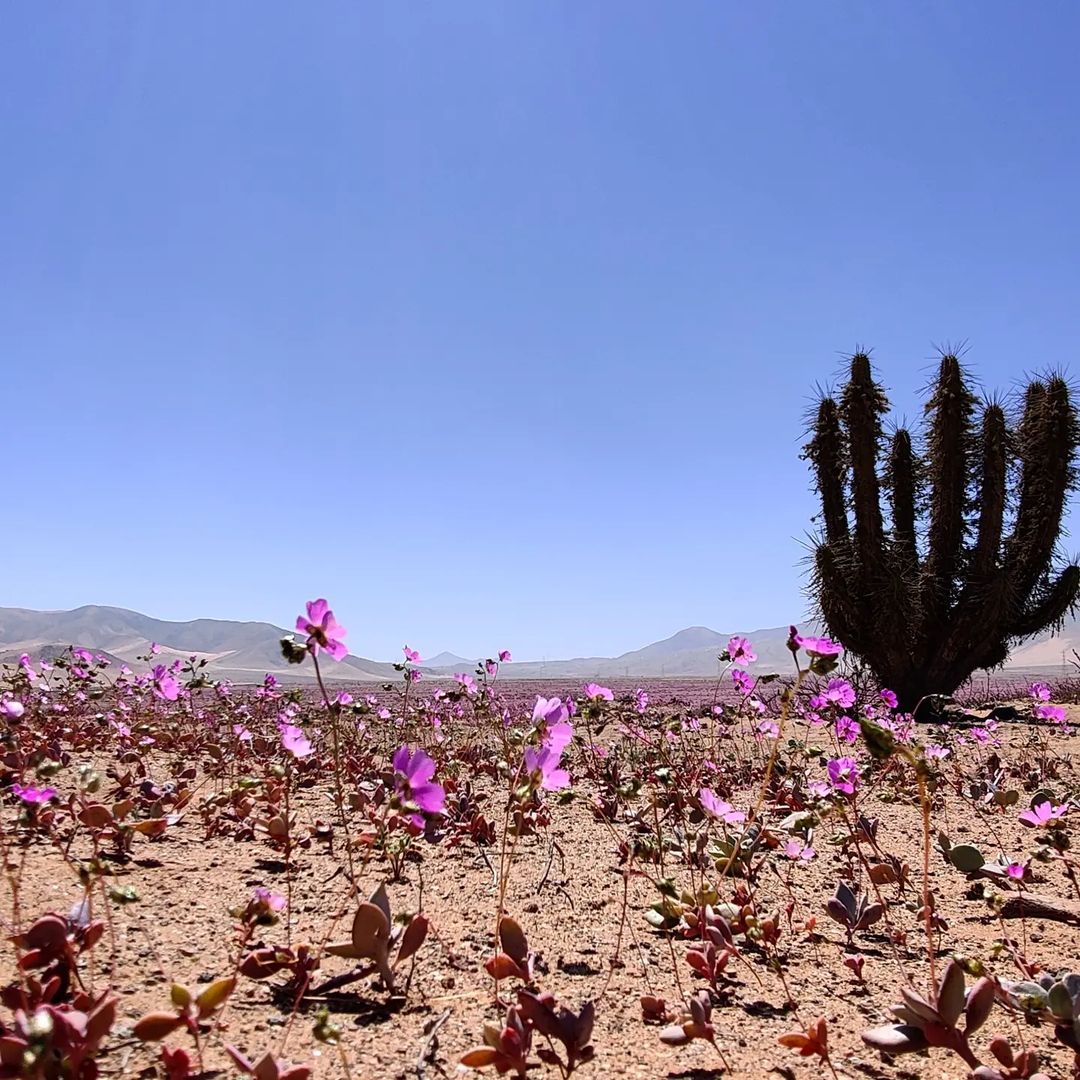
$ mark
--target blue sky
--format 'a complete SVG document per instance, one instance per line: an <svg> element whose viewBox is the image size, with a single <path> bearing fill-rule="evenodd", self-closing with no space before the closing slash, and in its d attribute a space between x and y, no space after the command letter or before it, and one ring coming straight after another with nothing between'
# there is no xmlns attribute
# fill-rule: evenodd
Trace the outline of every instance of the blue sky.
<svg viewBox="0 0 1080 1080"><path fill-rule="evenodd" d="M360 654L389 658L403 645L484 655L507 646L520 658L619 653L698 622L726 631L781 624L804 613L799 546L814 508L799 450L813 384L827 381L855 343L870 344L902 411L912 416L938 342L967 340L969 360L987 386L1009 386L1027 370L1070 363L1080 331L1080 78L1074 61L1080 11L1073 3L541 3L7 5L0 43L0 357L8 467L3 604L37 607L114 603L166 618L235 617L290 623L305 598L327 595Z"/></svg>

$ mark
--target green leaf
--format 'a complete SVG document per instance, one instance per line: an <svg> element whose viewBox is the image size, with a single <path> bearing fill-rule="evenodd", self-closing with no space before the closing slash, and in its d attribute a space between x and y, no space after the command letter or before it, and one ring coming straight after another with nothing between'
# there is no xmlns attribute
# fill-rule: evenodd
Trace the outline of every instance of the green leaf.
<svg viewBox="0 0 1080 1080"><path fill-rule="evenodd" d="M962 844L951 847L947 856L955 867L965 873L973 873L981 869L985 863L984 855L972 845Z"/></svg>

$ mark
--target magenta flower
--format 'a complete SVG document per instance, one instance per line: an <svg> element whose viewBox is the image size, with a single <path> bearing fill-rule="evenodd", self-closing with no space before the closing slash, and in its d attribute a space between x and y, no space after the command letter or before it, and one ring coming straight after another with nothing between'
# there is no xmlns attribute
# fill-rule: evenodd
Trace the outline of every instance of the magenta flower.
<svg viewBox="0 0 1080 1080"><path fill-rule="evenodd" d="M1037 704L1034 709L1035 716L1040 719L1049 720L1058 724L1064 724L1066 721L1066 712L1065 708L1059 705L1047 704Z"/></svg>
<svg viewBox="0 0 1080 1080"><path fill-rule="evenodd" d="M1007 865L1005 869L1006 874L1012 879L1018 881L1022 881L1025 874L1025 865L1013 862Z"/></svg>
<svg viewBox="0 0 1080 1080"><path fill-rule="evenodd" d="M179 697L180 689L180 684L173 676L164 665L157 665L153 670L153 694L161 700L174 701Z"/></svg>
<svg viewBox="0 0 1080 1080"><path fill-rule="evenodd" d="M567 706L558 696L548 699L538 696L536 700L532 717L534 724L542 723L548 728L567 721L570 714Z"/></svg>
<svg viewBox="0 0 1080 1080"><path fill-rule="evenodd" d="M829 761L827 765L827 772L830 784L835 791L850 795L854 794L858 784L858 764L852 757L841 757Z"/></svg>
<svg viewBox="0 0 1080 1080"><path fill-rule="evenodd" d="M283 748L295 757L299 759L309 756L312 752L312 745L300 727L286 723L279 723L279 731Z"/></svg>
<svg viewBox="0 0 1080 1080"><path fill-rule="evenodd" d="M455 673L453 676L454 681L458 683L465 691L470 696L476 695L477 690L476 683L472 676L464 673Z"/></svg>
<svg viewBox="0 0 1080 1080"><path fill-rule="evenodd" d="M253 737L252 734L243 724L237 723L232 726L232 731L237 737L239 742L251 742Z"/></svg>
<svg viewBox="0 0 1080 1080"><path fill-rule="evenodd" d="M606 687L591 682L584 685L583 692L587 698L593 701L613 701L614 697L612 690Z"/></svg>
<svg viewBox="0 0 1080 1080"><path fill-rule="evenodd" d="M718 798L716 794L709 788L701 788L699 792L699 801L704 812L712 818L730 824L736 824L745 820L745 813L735 810L731 804Z"/></svg>
<svg viewBox="0 0 1080 1080"><path fill-rule="evenodd" d="M153 655L156 655L160 653L161 649L160 645L156 642L151 642L150 646L150 650Z"/></svg>
<svg viewBox="0 0 1080 1080"><path fill-rule="evenodd" d="M740 693L744 696L749 696L753 691L756 685L756 680L748 673L740 669L736 668L731 671L731 677L733 682Z"/></svg>
<svg viewBox="0 0 1080 1080"><path fill-rule="evenodd" d="M896 695L891 689L882 689L880 692L880 698L889 709L896 709L898 705L898 700Z"/></svg>
<svg viewBox="0 0 1080 1080"><path fill-rule="evenodd" d="M499 663L505 663L513 661L510 650L501 650L498 655Z"/></svg>
<svg viewBox="0 0 1080 1080"><path fill-rule="evenodd" d="M395 791L401 800L427 814L442 814L445 804L445 793L442 786L432 781L435 771L435 763L421 747L412 753L407 745L403 745L393 754L392 763L395 772L394 781ZM423 814L417 813L411 816L411 822L419 828L424 826Z"/></svg>
<svg viewBox="0 0 1080 1080"><path fill-rule="evenodd" d="M951 752L948 748L938 744L927 743L924 749L925 756L932 759L943 759L948 756Z"/></svg>
<svg viewBox="0 0 1080 1080"><path fill-rule="evenodd" d="M1019 819L1023 824L1033 827L1043 827L1047 826L1063 817L1068 809L1067 804L1054 806L1048 801L1039 802L1034 808L1020 814Z"/></svg>
<svg viewBox="0 0 1080 1080"><path fill-rule="evenodd" d="M420 663L421 659L419 652L407 646L403 648L404 655L407 662Z"/></svg>
<svg viewBox="0 0 1080 1080"><path fill-rule="evenodd" d="M757 660L757 656L747 638L740 636L731 636L726 649L730 661L743 667Z"/></svg>
<svg viewBox="0 0 1080 1080"><path fill-rule="evenodd" d="M544 745L539 751L527 746L524 752L524 767L532 782L547 790L558 790L568 787L570 783L569 773L564 769L560 768L561 750L549 745Z"/></svg>
<svg viewBox="0 0 1080 1080"><path fill-rule="evenodd" d="M838 739L850 745L855 743L860 735L861 729L859 723L847 715L843 715L838 718L836 722L836 732Z"/></svg>
<svg viewBox="0 0 1080 1080"><path fill-rule="evenodd" d="M643 688L639 688L634 692L635 708L639 714L644 714L647 710L649 699L647 692Z"/></svg>
<svg viewBox="0 0 1080 1080"><path fill-rule="evenodd" d="M801 648L813 657L832 657L840 655L843 651L842 646L827 638L804 636L795 631L791 639L797 647Z"/></svg>
<svg viewBox="0 0 1080 1080"><path fill-rule="evenodd" d="M498 663L490 658L485 661L485 669L488 676L493 677L497 674L498 668Z"/></svg>
<svg viewBox="0 0 1080 1080"><path fill-rule="evenodd" d="M1046 683L1040 682L1035 682L1029 688L1029 693L1033 700L1044 702L1048 702L1051 696L1051 692L1050 688Z"/></svg>
<svg viewBox="0 0 1080 1080"><path fill-rule="evenodd" d="M344 659L348 654L348 649L342 640L348 631L337 622L325 598L307 602L306 609L307 615L297 617L295 630L308 636L306 643L313 656L317 656L320 649L325 649L329 655L337 661Z"/></svg>
<svg viewBox="0 0 1080 1080"><path fill-rule="evenodd" d="M26 805L44 805L57 796L57 790L50 787L41 788L12 783L10 791Z"/></svg>

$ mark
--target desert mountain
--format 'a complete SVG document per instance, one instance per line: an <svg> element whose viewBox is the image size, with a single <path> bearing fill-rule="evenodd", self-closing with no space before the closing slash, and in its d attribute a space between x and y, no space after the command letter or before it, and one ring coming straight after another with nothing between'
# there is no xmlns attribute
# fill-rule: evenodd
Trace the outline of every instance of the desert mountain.
<svg viewBox="0 0 1080 1080"><path fill-rule="evenodd" d="M260 681L267 671L291 680L312 678L310 667L291 667L280 657L279 640L287 631L268 623L205 619L182 622L161 621L126 609L92 605L68 611L41 611L0 607L0 662L11 662L24 652L36 658L48 658L64 652L69 645L84 647L139 669L152 641L160 644L159 662L195 655L209 659L208 670L213 676L240 682ZM695 625L645 647L614 657L581 657L563 660L514 662L502 666L500 678L530 679L675 678L712 677L719 672L717 657L732 635ZM1041 635L1015 650L1008 666L1015 670L1073 671L1066 661L1073 649L1080 649L1080 626L1071 620L1059 636ZM791 662L786 646L788 627L784 626L746 632L757 654L756 671L789 671ZM339 664L325 664L324 677L349 682L397 680L393 665L351 655ZM421 669L434 676L446 676L455 671L472 672L476 662L448 651L424 660Z"/></svg>

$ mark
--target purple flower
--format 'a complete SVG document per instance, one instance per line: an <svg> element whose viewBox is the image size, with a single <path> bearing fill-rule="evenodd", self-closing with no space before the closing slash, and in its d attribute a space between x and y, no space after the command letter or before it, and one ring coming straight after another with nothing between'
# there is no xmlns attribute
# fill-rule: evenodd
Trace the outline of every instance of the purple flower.
<svg viewBox="0 0 1080 1080"><path fill-rule="evenodd" d="M476 682L470 675L463 673L455 673L453 676L454 681L461 685L465 691L470 696L476 695L477 690Z"/></svg>
<svg viewBox="0 0 1080 1080"><path fill-rule="evenodd" d="M777 739L779 736L779 724L775 721L767 718L761 720L756 726L755 731L758 736L770 739Z"/></svg>
<svg viewBox="0 0 1080 1080"><path fill-rule="evenodd" d="M156 655L160 653L161 649L160 645L156 642L151 642L150 647L151 654Z"/></svg>
<svg viewBox="0 0 1080 1080"><path fill-rule="evenodd" d="M882 689L880 692L880 698L889 709L896 709L898 705L898 700L896 695L891 689Z"/></svg>
<svg viewBox="0 0 1080 1080"><path fill-rule="evenodd" d="M1039 802L1034 808L1019 814L1019 820L1026 825L1033 827L1044 827L1061 818L1065 815L1068 809L1067 804L1054 806L1048 801Z"/></svg>
<svg viewBox="0 0 1080 1080"><path fill-rule="evenodd" d="M539 786L547 790L560 790L570 785L569 773L565 769L559 768L562 750L552 745L546 744L539 751L527 746L524 752L524 767L532 782L538 782Z"/></svg>
<svg viewBox="0 0 1080 1080"><path fill-rule="evenodd" d="M836 732L838 739L850 745L856 742L860 734L861 729L859 723L847 715L841 715L836 722Z"/></svg>
<svg viewBox="0 0 1080 1080"><path fill-rule="evenodd" d="M50 787L41 788L12 783L10 791L26 805L44 805L57 796L57 790Z"/></svg>
<svg viewBox="0 0 1080 1080"><path fill-rule="evenodd" d="M510 650L501 650L498 655L499 663L505 663L513 661Z"/></svg>
<svg viewBox="0 0 1080 1080"><path fill-rule="evenodd" d="M731 678L740 693L744 696L749 696L753 691L757 683L750 674L738 668L731 670Z"/></svg>
<svg viewBox="0 0 1080 1080"><path fill-rule="evenodd" d="M432 781L435 771L435 763L421 747L412 753L407 745L403 745L393 754L392 763L395 773L394 780L395 790L400 799L427 814L442 814L445 804L445 794L442 786ZM421 813L411 815L412 823L421 829L425 823Z"/></svg>
<svg viewBox="0 0 1080 1080"><path fill-rule="evenodd" d="M1051 692L1049 687L1046 683L1040 682L1035 682L1029 688L1029 693L1033 700L1045 702L1049 701L1051 697Z"/></svg>
<svg viewBox="0 0 1080 1080"><path fill-rule="evenodd" d="M933 759L943 759L948 756L951 752L949 748L936 744L929 743L925 745L924 752L926 757Z"/></svg>
<svg viewBox="0 0 1080 1080"><path fill-rule="evenodd" d="M743 667L757 660L757 656L747 638L740 636L731 636L726 649L730 661Z"/></svg>
<svg viewBox="0 0 1080 1080"><path fill-rule="evenodd" d="M407 646L403 648L404 655L407 662L420 663L421 659L419 652Z"/></svg>
<svg viewBox="0 0 1080 1080"><path fill-rule="evenodd" d="M237 723L232 726L232 731L237 737L239 742L251 742L253 737L251 732L242 724Z"/></svg>
<svg viewBox="0 0 1080 1080"><path fill-rule="evenodd" d="M1005 869L1006 874L1012 879L1018 881L1022 881L1025 874L1025 865L1013 862L1007 865Z"/></svg>
<svg viewBox="0 0 1080 1080"><path fill-rule="evenodd" d="M1049 720L1058 724L1064 724L1066 721L1066 712L1065 708L1059 705L1045 704L1037 704L1034 709L1035 716L1040 719Z"/></svg>
<svg viewBox="0 0 1080 1080"><path fill-rule="evenodd" d="M827 772L830 783L835 791L850 795L854 794L858 784L858 764L852 757L841 757L829 761L827 765Z"/></svg>
<svg viewBox="0 0 1080 1080"><path fill-rule="evenodd" d="M700 788L699 793L699 801L704 812L712 818L730 824L736 824L745 820L745 813L735 810L731 804L718 798L714 791L708 788Z"/></svg>
<svg viewBox="0 0 1080 1080"><path fill-rule="evenodd" d="M614 697L612 690L606 687L591 682L584 685L583 692L587 698L595 702L600 700L609 701L613 701Z"/></svg>
<svg viewBox="0 0 1080 1080"><path fill-rule="evenodd" d="M795 631L791 639L797 647L801 648L813 657L832 657L840 655L843 651L842 646L827 638L804 636Z"/></svg>
<svg viewBox="0 0 1080 1080"><path fill-rule="evenodd" d="M306 736L301 728L288 723L279 723L279 731L283 748L298 759L308 756L312 753L312 746L310 741Z"/></svg>
<svg viewBox="0 0 1080 1080"><path fill-rule="evenodd" d="M497 674L498 668L498 663L494 660L489 658L485 662L485 671L489 677L493 677Z"/></svg>
<svg viewBox="0 0 1080 1080"><path fill-rule="evenodd" d="M337 623L333 613L326 600L322 598L306 603L306 616L299 616L296 621L296 631L307 635L307 646L313 656L317 656L320 648L325 649L329 655L337 661L344 659L348 654L348 649L341 639L346 636L347 630Z"/></svg>
<svg viewBox="0 0 1080 1080"><path fill-rule="evenodd" d="M538 696L535 703L532 718L534 724L542 724L548 729L560 724L565 724L570 714L567 704L557 697L548 699Z"/></svg>
<svg viewBox="0 0 1080 1080"><path fill-rule="evenodd" d="M649 699L647 692L643 688L639 688L634 691L635 709L640 714L644 714L647 710Z"/></svg>
<svg viewBox="0 0 1080 1080"><path fill-rule="evenodd" d="M164 665L157 665L153 670L153 694L161 700L174 701L179 697L180 689L180 684L168 671Z"/></svg>

